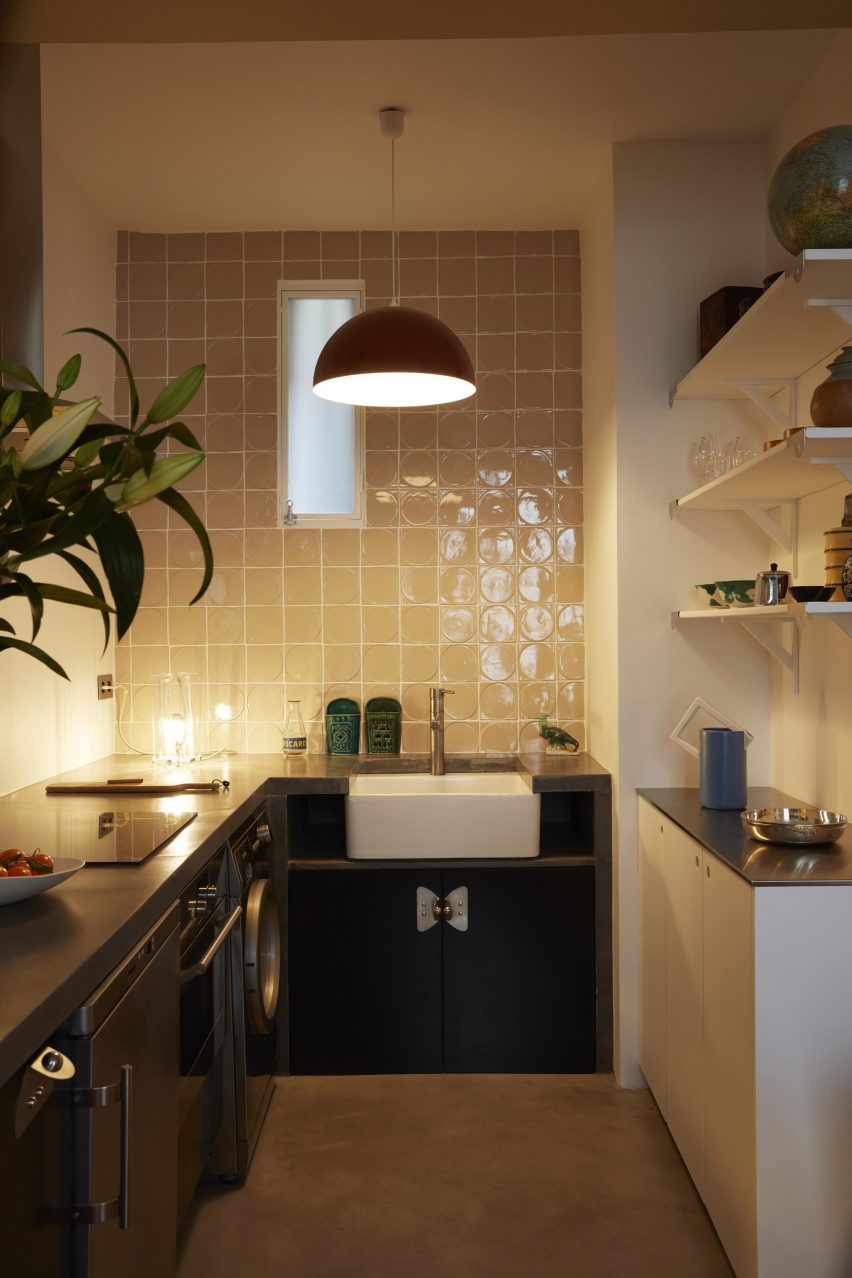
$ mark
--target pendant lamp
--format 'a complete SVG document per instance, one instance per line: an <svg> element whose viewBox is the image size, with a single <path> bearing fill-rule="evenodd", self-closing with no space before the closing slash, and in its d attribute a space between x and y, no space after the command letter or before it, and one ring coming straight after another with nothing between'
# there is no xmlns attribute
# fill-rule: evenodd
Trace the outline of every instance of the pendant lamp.
<svg viewBox="0 0 852 1278"><path fill-rule="evenodd" d="M358 314L335 331L320 352L313 377L313 392L324 399L348 404L378 407L408 407L443 404L465 399L475 392L474 370L469 356L458 336L437 318L399 303L397 235L395 225L395 143L404 129L404 112L394 107L379 112L381 133L391 141L391 218L392 304Z"/></svg>

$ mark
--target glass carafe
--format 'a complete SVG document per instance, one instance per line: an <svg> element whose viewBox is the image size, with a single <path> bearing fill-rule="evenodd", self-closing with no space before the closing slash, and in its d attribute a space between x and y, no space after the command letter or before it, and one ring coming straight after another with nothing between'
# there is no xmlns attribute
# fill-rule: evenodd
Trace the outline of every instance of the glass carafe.
<svg viewBox="0 0 852 1278"><path fill-rule="evenodd" d="M283 750L286 755L301 755L306 753L307 746L306 733L299 700L288 700L283 738Z"/></svg>

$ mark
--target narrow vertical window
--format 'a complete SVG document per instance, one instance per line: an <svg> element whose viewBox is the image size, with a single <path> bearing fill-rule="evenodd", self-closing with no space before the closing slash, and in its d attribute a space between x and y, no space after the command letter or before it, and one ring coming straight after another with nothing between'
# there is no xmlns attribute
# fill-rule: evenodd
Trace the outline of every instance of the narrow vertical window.
<svg viewBox="0 0 852 1278"><path fill-rule="evenodd" d="M362 523L363 451L363 409L323 400L312 392L314 366L323 347L333 332L363 308L363 283L355 281L285 282L279 285L279 498L280 520L288 523L288 514L302 524L326 526L353 526Z"/></svg>

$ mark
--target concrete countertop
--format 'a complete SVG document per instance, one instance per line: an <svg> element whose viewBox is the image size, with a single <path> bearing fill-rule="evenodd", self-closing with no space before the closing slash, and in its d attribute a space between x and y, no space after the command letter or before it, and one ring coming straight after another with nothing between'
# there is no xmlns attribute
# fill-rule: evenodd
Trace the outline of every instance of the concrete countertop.
<svg viewBox="0 0 852 1278"><path fill-rule="evenodd" d="M46 1042L47 1038L144 936L226 839L267 796L306 793L347 794L351 777L370 757L309 755L287 759L278 754L217 758L180 771L157 767L128 755L115 755L53 777L0 800L0 846L4 846L2 813L13 804L16 828L29 808L35 817L47 804L97 812L104 808L104 796L45 796L44 785L54 781L105 781L109 778L141 776L150 781L229 779L230 790L188 795L182 803L199 815L161 850L137 866L89 865L57 889L0 910L0 1086ZM534 790L592 790L609 794L611 777L586 753L568 756L502 756L502 764L531 776ZM128 811L174 811L175 798L126 794L115 797L114 804ZM483 769L483 757L448 756L448 772ZM420 770L426 757L402 756L386 763ZM44 850L63 856L62 847Z"/></svg>
<svg viewBox="0 0 852 1278"><path fill-rule="evenodd" d="M671 788L667 789L641 789L637 792L721 861L755 887L792 885L837 886L852 886L852 832L848 829L836 844L787 846L763 844L749 837L742 828L739 811L722 811L704 808L700 805L698 789ZM772 788L756 787L748 789L748 808L812 806Z"/></svg>

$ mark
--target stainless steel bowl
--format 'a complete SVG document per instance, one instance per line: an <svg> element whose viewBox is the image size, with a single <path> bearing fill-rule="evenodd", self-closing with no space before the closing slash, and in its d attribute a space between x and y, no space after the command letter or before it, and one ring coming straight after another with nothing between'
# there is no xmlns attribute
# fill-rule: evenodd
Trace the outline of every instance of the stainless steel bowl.
<svg viewBox="0 0 852 1278"><path fill-rule="evenodd" d="M751 837L765 843L794 845L831 843L838 840L846 829L847 818L839 813L820 809L801 807L778 807L746 810L739 815L744 829Z"/></svg>

